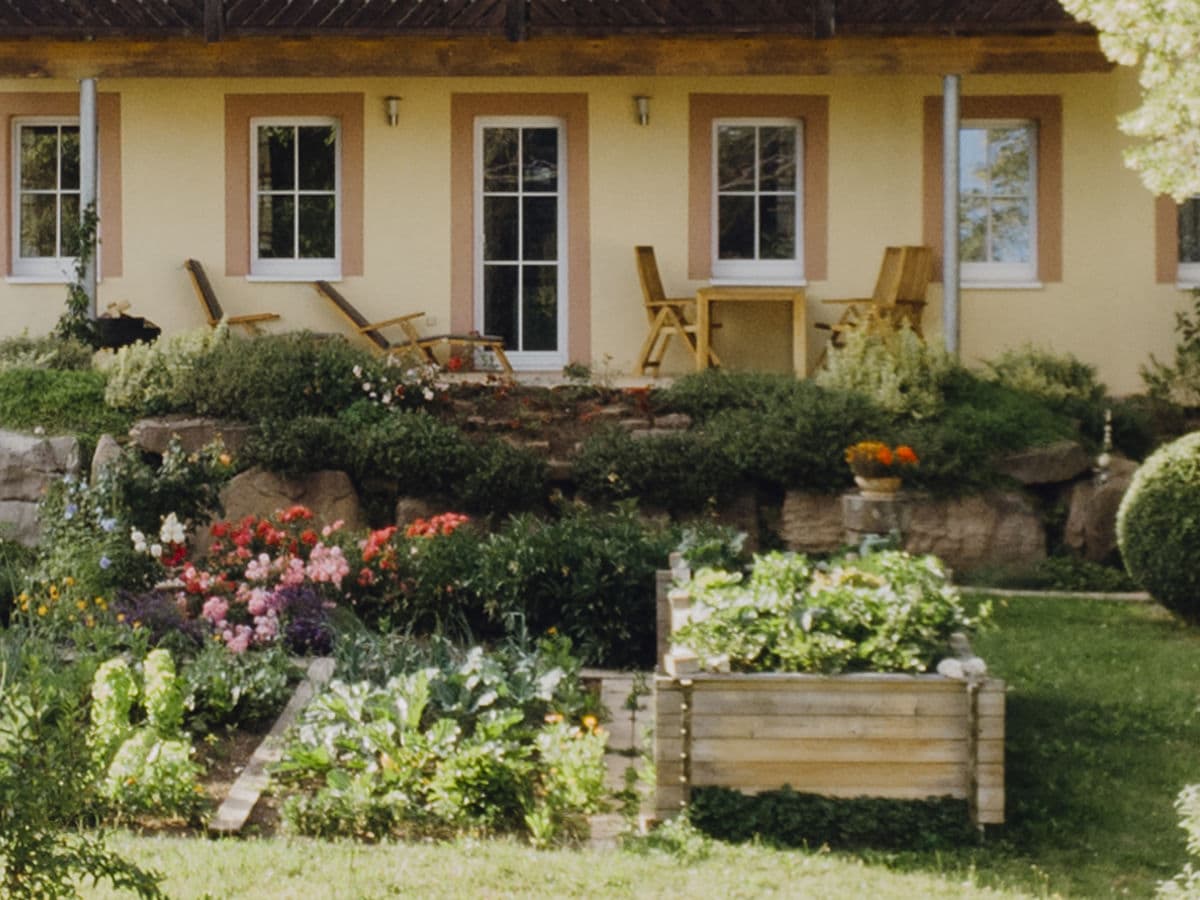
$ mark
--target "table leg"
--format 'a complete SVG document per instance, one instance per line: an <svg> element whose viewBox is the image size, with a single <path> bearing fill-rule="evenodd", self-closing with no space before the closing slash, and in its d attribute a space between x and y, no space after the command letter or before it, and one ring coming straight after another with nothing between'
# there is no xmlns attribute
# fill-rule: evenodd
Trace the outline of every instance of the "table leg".
<svg viewBox="0 0 1200 900"><path fill-rule="evenodd" d="M696 370L701 371L708 367L710 352L710 301L701 293L697 298L697 349Z"/></svg>

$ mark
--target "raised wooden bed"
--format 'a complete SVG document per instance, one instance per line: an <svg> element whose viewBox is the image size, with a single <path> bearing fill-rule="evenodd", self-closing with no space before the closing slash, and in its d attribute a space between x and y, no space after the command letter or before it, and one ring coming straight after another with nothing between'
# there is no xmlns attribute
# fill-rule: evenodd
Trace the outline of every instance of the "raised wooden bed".
<svg viewBox="0 0 1200 900"><path fill-rule="evenodd" d="M662 668L656 678L655 749L657 818L672 817L688 804L693 787L720 786L753 793L789 787L799 792L839 797L867 796L900 799L965 798L974 824L996 824L1004 822L1005 684L990 678L955 679L939 675L874 674L824 675L781 673L729 674L696 671L696 657L689 649L672 646L671 633L691 616L690 596L685 588L671 589L672 582L685 583L691 574L673 557L673 572L660 572L657 583L659 655Z"/></svg>
<svg viewBox="0 0 1200 900"><path fill-rule="evenodd" d="M1001 823L1004 819L1004 683L994 679L973 683L931 675L860 674L837 676L792 674L693 674L684 678L656 677L655 757L657 773L656 812L661 819L676 814L687 802L693 787L722 786L752 793L789 786L797 791L842 797L869 796L905 799L948 797L967 800L975 824Z"/></svg>

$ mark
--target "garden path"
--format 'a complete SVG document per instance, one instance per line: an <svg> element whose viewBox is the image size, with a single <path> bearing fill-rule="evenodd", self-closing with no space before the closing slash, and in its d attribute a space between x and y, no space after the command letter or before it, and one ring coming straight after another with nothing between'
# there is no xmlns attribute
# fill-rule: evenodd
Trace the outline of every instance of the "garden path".
<svg viewBox="0 0 1200 900"><path fill-rule="evenodd" d="M582 673L585 680L598 683L600 700L610 716L603 726L608 735L606 758L606 786L613 794L627 788L627 771L642 769L651 746L654 717L653 673L585 669ZM625 829L626 821L621 812L611 812L592 817L590 845L594 847L611 847L616 845L618 835ZM653 813L653 785L637 782L642 820Z"/></svg>

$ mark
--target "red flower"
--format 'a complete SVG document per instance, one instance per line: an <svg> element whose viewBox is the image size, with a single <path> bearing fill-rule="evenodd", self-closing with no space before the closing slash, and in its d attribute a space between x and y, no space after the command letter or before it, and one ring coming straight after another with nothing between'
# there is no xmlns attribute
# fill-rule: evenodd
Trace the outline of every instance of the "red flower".
<svg viewBox="0 0 1200 900"><path fill-rule="evenodd" d="M319 540L318 534L312 529L307 529L301 533L300 538L301 543L311 547L316 545Z"/></svg>
<svg viewBox="0 0 1200 900"><path fill-rule="evenodd" d="M885 466L890 466L893 462L893 454L891 450L885 446L882 446L877 453L877 458L880 463Z"/></svg>
<svg viewBox="0 0 1200 900"><path fill-rule="evenodd" d="M459 356L450 356L446 362L446 368L452 372L458 372L463 368L464 360Z"/></svg>
<svg viewBox="0 0 1200 900"><path fill-rule="evenodd" d="M313 514L311 510L304 506L298 504L291 507L280 515L280 521L283 523L288 523L298 519L308 520L313 518Z"/></svg>
<svg viewBox="0 0 1200 900"><path fill-rule="evenodd" d="M228 535L230 528L230 524L227 522L217 522L212 525L210 529L210 534L216 538L223 538Z"/></svg>

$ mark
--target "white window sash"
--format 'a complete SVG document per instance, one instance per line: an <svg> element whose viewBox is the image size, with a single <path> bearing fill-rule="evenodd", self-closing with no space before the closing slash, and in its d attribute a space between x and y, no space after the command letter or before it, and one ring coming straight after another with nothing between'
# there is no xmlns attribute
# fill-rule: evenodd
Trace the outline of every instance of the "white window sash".
<svg viewBox="0 0 1200 900"><path fill-rule="evenodd" d="M75 279L76 258L72 256L28 257L22 255L21 248L22 221L21 216L21 130L26 127L48 126L69 127L79 127L79 117L61 116L23 116L13 120L12 126L11 217L12 228L11 243L11 281L34 283L68 283ZM63 192L61 184L56 183L54 193L57 205L56 222L56 245L61 245L63 221L61 214L61 199L64 194L81 194L78 190ZM58 150L61 155L61 131ZM60 177L61 166L55 178Z"/></svg>
<svg viewBox="0 0 1200 900"><path fill-rule="evenodd" d="M1038 162L1038 128L1035 120L1023 119L966 119L961 122L959 131L999 128L1022 128L1028 132L1030 149L1029 226L1029 258L1027 262L1013 263L990 261L960 263L960 274L964 286L976 288L1015 285L1036 285L1038 281L1038 185L1039 181ZM991 216L991 198L989 194L989 220Z"/></svg>
<svg viewBox="0 0 1200 900"><path fill-rule="evenodd" d="M342 250L342 133L340 120L334 117L310 116L306 117L255 117L250 120L250 220L251 262L249 280L305 281L341 278ZM263 258L259 256L259 197L274 192L258 190L258 129L265 127L286 127L297 128L306 126L332 127L335 135L334 240L335 256L326 258ZM295 228L300 228L299 198L304 192L299 189L298 182L290 193L297 199L295 210ZM328 191L315 192L326 196Z"/></svg>
<svg viewBox="0 0 1200 900"><path fill-rule="evenodd" d="M774 284L804 284L804 129L802 120L789 118L739 117L725 117L712 120L711 136L712 162L710 177L711 211L711 283L716 284L753 283ZM744 259L723 261L719 256L720 224L719 160L720 156L719 138L720 129L727 126L744 127L790 127L796 131L795 188L794 192L795 212L794 230L795 238L795 255L793 259L777 260ZM755 189L743 195L756 197L775 195L781 192L761 192L756 184ZM758 224L756 216L755 252L758 252Z"/></svg>
<svg viewBox="0 0 1200 900"><path fill-rule="evenodd" d="M559 368L567 362L569 302L568 216L567 199L570 188L567 152L566 120L553 116L485 116L476 118L474 124L474 156L473 193L475 230L473 250L474 256L474 319L476 328L483 332L485 319L483 222L484 192L483 151L485 130L493 128L556 128L558 133L558 184L555 192L557 223L557 280L557 349L553 351L526 351L509 349L505 352L515 370L534 371ZM524 234L518 232L518 256L524 262L523 249ZM513 196L524 195L519 189ZM538 192L542 197L550 194Z"/></svg>

